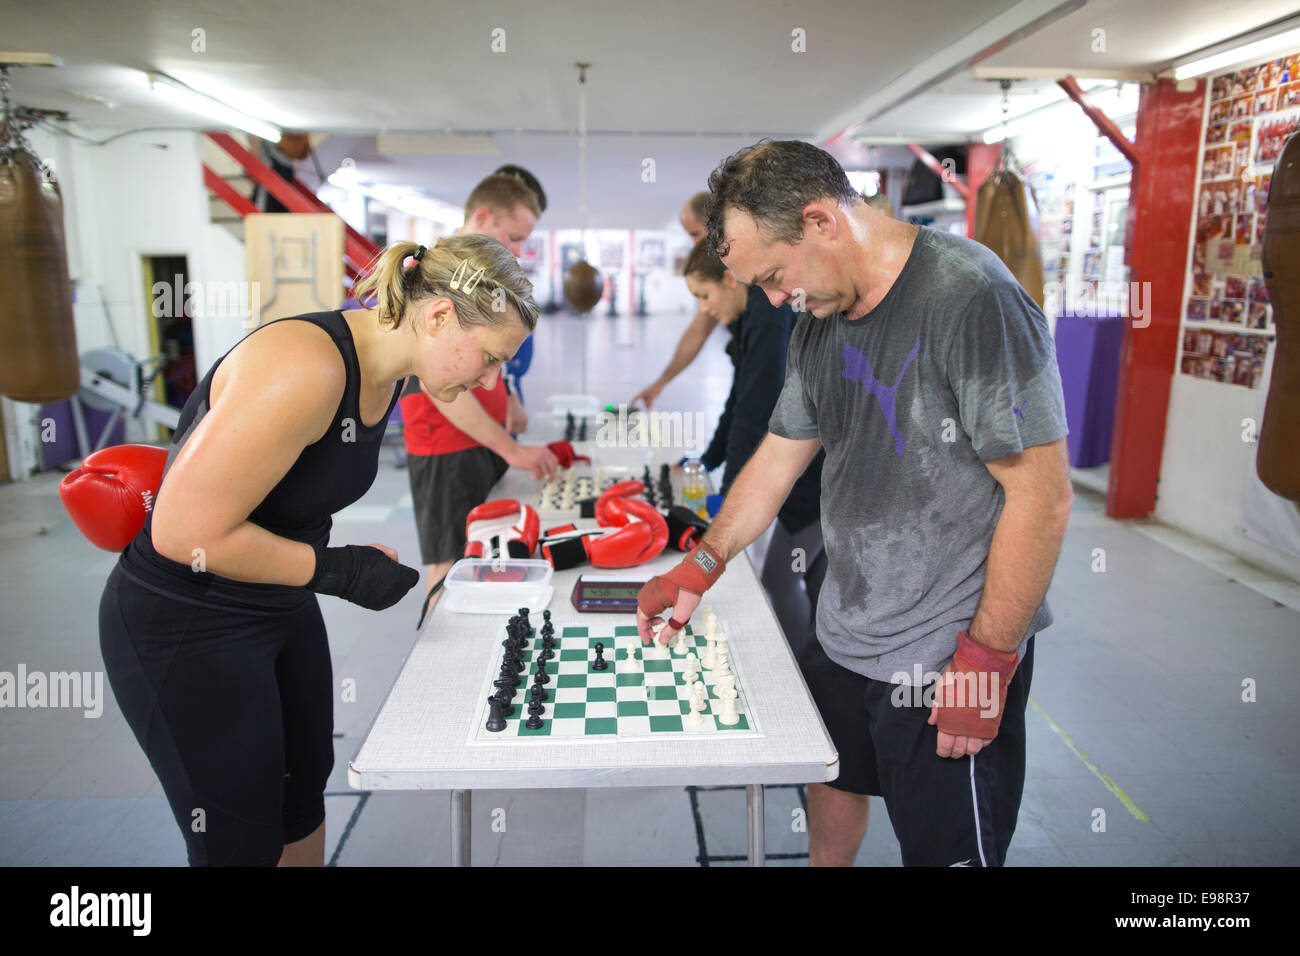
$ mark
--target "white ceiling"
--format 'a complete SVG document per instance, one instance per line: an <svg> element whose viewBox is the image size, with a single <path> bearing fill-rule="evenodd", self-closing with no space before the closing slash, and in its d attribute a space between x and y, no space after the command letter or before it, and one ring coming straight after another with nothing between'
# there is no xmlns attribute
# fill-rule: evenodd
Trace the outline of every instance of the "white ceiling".
<svg viewBox="0 0 1300 956"><path fill-rule="evenodd" d="M723 156L763 136L810 137L854 110L923 68L938 69L965 44L1044 18L1058 18L985 60L982 67L1147 68L1296 11L1295 1L1254 0L1248 9L1214 0L1095 0L1072 13L1066 0L675 0L619 5L583 0L481 3L417 0L111 0L45 0L37 4L0 0L0 47L56 54L66 65L57 69L25 68L14 73L15 96L23 105L68 110L81 132L99 136L147 126L202 126L149 93L140 70L159 70L284 127L335 133L318 150L328 169L350 156L361 174L455 202L500 162L517 162L538 174L552 201L542 225L559 228L577 223L577 76L574 61L589 61L589 225L652 228L667 225ZM1000 110L997 84L973 80L967 70L865 124L865 133L964 140L996 122ZM374 148L375 131L492 131L493 154L380 156ZM1051 80L1018 81L1013 92L1013 112L1057 95ZM1106 28L1107 52L1091 53L1092 29ZM808 52L791 52L794 29L805 31ZM645 158L655 159L656 182L641 181ZM493 29L504 29L505 53L492 52ZM852 162L881 158L849 149ZM201 30L205 49L196 52L195 30Z"/></svg>

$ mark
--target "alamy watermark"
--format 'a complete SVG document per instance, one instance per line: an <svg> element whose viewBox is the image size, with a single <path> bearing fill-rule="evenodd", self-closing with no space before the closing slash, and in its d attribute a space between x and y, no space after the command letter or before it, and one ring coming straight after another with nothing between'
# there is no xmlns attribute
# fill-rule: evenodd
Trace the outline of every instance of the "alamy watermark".
<svg viewBox="0 0 1300 956"><path fill-rule="evenodd" d="M602 447L688 448L703 447L707 436L708 420L702 411L687 413L683 412L643 411L636 408L630 412L627 404L620 404L617 413L606 410L598 413L597 420L596 446Z"/></svg>
<svg viewBox="0 0 1300 956"><path fill-rule="evenodd" d="M0 670L0 708L62 708L83 709L85 718L99 718L103 712L103 672L28 672L25 664L19 663L16 672Z"/></svg>
<svg viewBox="0 0 1300 956"><path fill-rule="evenodd" d="M1064 283L1052 281L1044 282L1044 311L1057 315L1068 314L1081 317L1094 317L1115 316L1133 319L1133 328L1145 328L1151 324L1151 282L1096 282L1068 280Z"/></svg>
<svg viewBox="0 0 1300 956"><path fill-rule="evenodd" d="M174 318L183 315L193 318L239 318L244 328L256 328L261 322L262 298L259 282L237 281L197 281L183 282L183 276L175 275L171 282L157 281L151 288L153 314L155 318Z"/></svg>
<svg viewBox="0 0 1300 956"><path fill-rule="evenodd" d="M999 673L988 671L953 672L946 676L934 671L922 672L921 664L915 664L911 674L896 671L889 680L895 687L889 699L894 707L940 707L957 708L978 707L980 717L991 718L998 715L1002 701L1001 692L1003 685Z"/></svg>

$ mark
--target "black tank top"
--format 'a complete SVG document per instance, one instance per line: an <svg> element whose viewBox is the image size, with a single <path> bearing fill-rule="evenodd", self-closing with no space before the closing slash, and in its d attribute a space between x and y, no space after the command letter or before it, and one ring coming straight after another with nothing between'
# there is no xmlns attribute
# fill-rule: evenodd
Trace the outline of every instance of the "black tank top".
<svg viewBox="0 0 1300 956"><path fill-rule="evenodd" d="M290 469L250 514L248 520L272 533L297 541L323 546L328 543L333 514L364 496L377 474L380 444L403 383L398 382L387 410L379 423L368 427L361 422L359 406L361 373L351 333L341 311L310 313L275 321L311 321L331 334L344 359L347 376L343 397L324 438L304 448ZM272 614L297 608L311 595L302 587L234 581L166 558L156 551L151 542L152 510L142 529L119 558L122 572L143 586L186 602L219 609ZM210 409L210 390L214 373L229 352L215 363L186 402L169 447L162 485L176 455Z"/></svg>

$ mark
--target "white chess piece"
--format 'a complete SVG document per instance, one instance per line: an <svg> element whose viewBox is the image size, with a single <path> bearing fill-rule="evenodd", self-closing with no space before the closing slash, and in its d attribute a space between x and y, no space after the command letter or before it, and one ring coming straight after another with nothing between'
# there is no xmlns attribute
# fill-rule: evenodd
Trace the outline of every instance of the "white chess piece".
<svg viewBox="0 0 1300 956"><path fill-rule="evenodd" d="M690 711L685 721L687 726L696 727L702 726L707 722L703 712L705 706L704 701L699 698L692 698L690 702Z"/></svg>
<svg viewBox="0 0 1300 956"><path fill-rule="evenodd" d="M687 668L698 672L699 668L699 660L693 651L689 651L685 659L685 664Z"/></svg>
<svg viewBox="0 0 1300 956"><path fill-rule="evenodd" d="M685 629L678 631L671 645L673 653L680 656L686 653L688 649L685 637Z"/></svg>
<svg viewBox="0 0 1300 956"><path fill-rule="evenodd" d="M732 683L720 683L715 687L715 691L720 699L735 699L739 696Z"/></svg>
<svg viewBox="0 0 1300 956"><path fill-rule="evenodd" d="M729 660L725 654L719 654L715 656L715 665L713 669L713 675L715 680L721 677L731 675L731 670Z"/></svg>
<svg viewBox="0 0 1300 956"><path fill-rule="evenodd" d="M737 710L735 697L730 698L723 698L720 710L717 716L718 723L728 726L733 726L739 722L739 716Z"/></svg>
<svg viewBox="0 0 1300 956"><path fill-rule="evenodd" d="M692 686L692 692L693 696L705 701L707 701L707 688L703 681L696 681Z"/></svg>
<svg viewBox="0 0 1300 956"><path fill-rule="evenodd" d="M634 643L628 647L626 662L626 671L633 673L640 673L644 671L642 664L636 659L636 650L637 644L634 639Z"/></svg>
<svg viewBox="0 0 1300 956"><path fill-rule="evenodd" d="M716 641L710 638L701 657L702 667L707 670L713 669L716 665Z"/></svg>
<svg viewBox="0 0 1300 956"><path fill-rule="evenodd" d="M729 639L725 633L719 628L715 636L716 652L724 655L728 653L728 643Z"/></svg>
<svg viewBox="0 0 1300 956"><path fill-rule="evenodd" d="M688 667L683 676L686 686L693 687L698 677L698 672Z"/></svg>
<svg viewBox="0 0 1300 956"><path fill-rule="evenodd" d="M734 681L735 681L734 675L727 674L718 677L715 686L715 690L721 697L724 692L729 690L733 695L736 694Z"/></svg>

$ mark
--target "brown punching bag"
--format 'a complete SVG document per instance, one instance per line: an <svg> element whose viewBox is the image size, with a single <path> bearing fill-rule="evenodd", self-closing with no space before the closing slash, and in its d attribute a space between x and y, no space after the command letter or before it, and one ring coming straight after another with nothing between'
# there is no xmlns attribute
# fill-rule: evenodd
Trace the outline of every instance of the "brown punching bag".
<svg viewBox="0 0 1300 956"><path fill-rule="evenodd" d="M80 373L65 243L61 197L56 184L43 178L39 162L28 151L15 147L0 164L0 393L14 400L37 403L70 398L80 387Z"/></svg>
<svg viewBox="0 0 1300 956"><path fill-rule="evenodd" d="M1020 176L1000 166L980 187L977 193L974 232L973 238L995 252L1041 309L1044 303L1043 270L1037 235L1037 213L1027 184Z"/></svg>
<svg viewBox="0 0 1300 956"><path fill-rule="evenodd" d="M603 280L599 272L585 260L580 260L568 269L564 277L563 286L565 298L578 313L585 313L591 310L600 300L603 290Z"/></svg>
<svg viewBox="0 0 1300 956"><path fill-rule="evenodd" d="M1300 134L1292 133L1277 159L1269 189L1262 258L1264 278L1272 307L1276 332L1275 355L1260 435L1256 463L1257 473L1262 483L1277 495L1294 502L1300 502L1300 333Z"/></svg>

